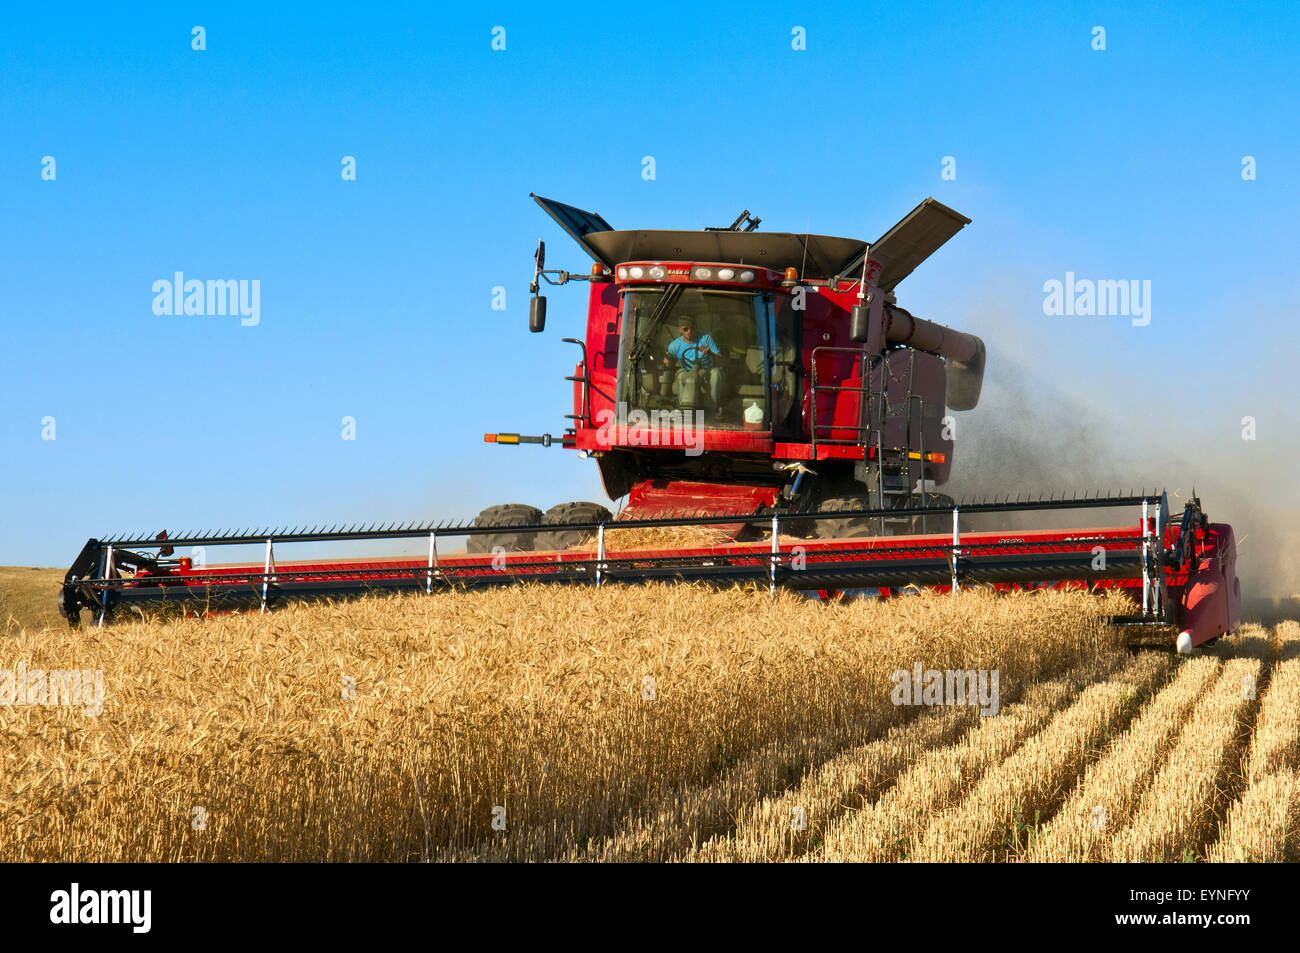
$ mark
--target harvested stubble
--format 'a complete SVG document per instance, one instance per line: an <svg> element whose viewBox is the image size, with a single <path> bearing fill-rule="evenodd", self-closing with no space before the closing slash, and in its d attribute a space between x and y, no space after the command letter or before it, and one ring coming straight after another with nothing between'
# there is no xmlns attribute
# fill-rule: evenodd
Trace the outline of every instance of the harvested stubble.
<svg viewBox="0 0 1300 953"><path fill-rule="evenodd" d="M1300 657L1300 622L1293 620L1287 620L1276 624L1274 631L1274 639L1277 656L1282 660Z"/></svg>
<svg viewBox="0 0 1300 953"><path fill-rule="evenodd" d="M609 861L665 861L679 859L682 852L693 852L704 840L731 832L743 811L762 793L776 791L798 781L809 765L821 764L842 748L842 739L820 736L794 739L790 744L765 746L711 784L702 785L661 798L657 805L621 824L617 833L586 850L575 852L566 859ZM852 779L852 786L866 796L886 782L918 752L951 742L970 726L973 716L969 709L946 709L936 714L923 714L907 724L894 726L885 737L853 751L869 752L870 767L861 769Z"/></svg>
<svg viewBox="0 0 1300 953"><path fill-rule="evenodd" d="M914 763L877 802L860 811L851 812L829 826L821 848L808 859L841 862L884 862L909 857L915 839L923 832L931 817L958 805L967 790L990 770L1011 755L1026 739L1043 728L1054 715L1077 698L1083 687L1101 678L1108 678L1119 668L1118 659L1102 658L1082 664L1063 677L1033 687L1021 703L1005 707L998 716L984 720L978 728L959 744L931 752ZM1147 663L1130 663L1129 672L1141 671Z"/></svg>
<svg viewBox="0 0 1300 953"><path fill-rule="evenodd" d="M1256 659L1267 660L1273 657L1277 647L1271 633L1264 627L1255 623L1245 623L1233 634L1203 648L1204 653L1223 659Z"/></svg>
<svg viewBox="0 0 1300 953"><path fill-rule="evenodd" d="M1146 704L1134 725L1114 742L1105 756L1089 768L1084 778L1053 819L1041 829L1025 859L1032 862L1081 862L1107 859L1114 832L1126 826L1147 784L1164 762L1194 706L1219 671L1220 661L1209 656L1183 663L1177 677Z"/></svg>
<svg viewBox="0 0 1300 953"><path fill-rule="evenodd" d="M1277 772L1287 770L1300 770L1300 657L1279 663L1273 670L1257 718L1248 755L1248 780L1253 781Z"/></svg>
<svg viewBox="0 0 1300 953"><path fill-rule="evenodd" d="M964 707L921 716L907 725L893 729L887 737L836 755L817 769L798 786L754 804L752 794L738 812L734 827L689 850L682 859L693 862L719 862L769 860L792 856L806 849L809 841L818 838L825 823L849 805L869 802L922 752L953 741L971 727L979 716L972 708Z"/></svg>
<svg viewBox="0 0 1300 953"><path fill-rule="evenodd" d="M1167 655L1144 655L1135 660L1134 666L1114 678L1086 688L1076 703L1053 719L1050 724L999 765L991 769L957 806L931 820L908 859L914 861L985 861L1002 859L1023 849L1022 835L1027 835L1040 818L1049 816L1063 795L1092 757L1096 747L1127 722L1138 705L1168 674L1172 663Z"/></svg>
<svg viewBox="0 0 1300 953"><path fill-rule="evenodd" d="M1280 660L1274 667L1260 704L1246 760L1247 787L1238 801L1229 810L1218 841L1209 853L1212 862L1267 862L1300 860L1300 759L1300 651L1300 628L1290 621L1277 626L1274 634L1276 655Z"/></svg>
<svg viewBox="0 0 1300 953"><path fill-rule="evenodd" d="M15 635L26 627L51 627L67 625L57 609L56 597L67 570L0 566L0 637Z"/></svg>
<svg viewBox="0 0 1300 953"><path fill-rule="evenodd" d="M1243 730L1256 703L1253 693L1243 691L1243 680L1259 678L1263 669L1259 659L1231 659L1224 664L1222 674L1197 706L1166 761L1137 806L1131 824L1113 837L1109 859L1113 861L1142 862L1178 861L1200 857L1221 802L1224 784L1234 767Z"/></svg>
<svg viewBox="0 0 1300 953"><path fill-rule="evenodd" d="M1300 862L1300 776L1292 770L1261 776L1252 781L1240 799L1230 808L1219 840L1209 851L1210 862Z"/></svg>
<svg viewBox="0 0 1300 953"><path fill-rule="evenodd" d="M126 623L106 630L25 632L8 640L0 667L91 668L105 671L106 709L97 719L68 708L0 707L0 732L5 735L0 835L7 857L24 860L406 860L439 856L549 858L618 830L674 793L714 782L755 752L819 734L840 747L868 743L917 714L891 705L889 673L917 659L942 668L1000 668L1004 691L1113 649L1120 637L1101 621L1115 607L1082 593L923 595L895 600L823 604L751 590L655 585L561 590L543 587L378 599L208 620ZM507 831L493 830L493 807L504 806ZM655 678L655 701L642 700L643 677ZM355 700L344 698L343 679L355 679ZM205 808L206 828L196 829L196 807Z"/></svg>
<svg viewBox="0 0 1300 953"><path fill-rule="evenodd" d="M812 628L784 636L810 661L772 667L766 679L751 682L742 695L763 695L760 707L781 724L780 730L766 733L784 746L806 733L830 735L835 750L869 741L917 714L915 709L892 705L890 673L918 658L930 665L957 668L993 667L989 661L998 659L1004 685L1013 693L1040 674L1050 674L1090 655L1073 651L1074 635L1058 640L1051 634L1057 623L1036 619L1027 611L1016 616L1029 628L1014 635L986 613L1004 610L998 597L982 592L980 610L970 614L933 593L884 603L865 600L843 604L859 621L856 636L851 628L831 638L832 653L845 652L843 661L827 668L818 685L804 681L817 678L807 666L827 652L808 649L815 640ZM647 793L640 805L628 803L625 816L602 815L589 826L597 830L591 840L570 837L545 813L541 822L522 827L489 843L475 842L436 855L438 860L518 860L600 855L600 837L635 831L649 825L662 832L677 811L696 819L703 809L705 833L688 829L670 834L665 841L641 840L649 857L707 838L710 825L734 825L733 817L717 818L718 797L709 795L692 805L691 788L711 785L742 765L746 755L763 747L760 743L746 747L730 742L726 752L702 753L709 763L707 770L695 772L685 783L672 784L680 774L645 777ZM682 698L681 718L687 725L706 717L710 706L695 708L695 699ZM1101 655L1117 646L1113 632L1099 630L1087 638ZM941 617L959 610L961 621L952 626ZM720 621L716 632L735 632L735 628ZM765 734L756 730L744 738L758 742ZM1090 614L1098 610L1085 602L1074 604ZM708 695L716 695L724 682L708 686ZM750 789L749 800L768 792ZM1024 648L1035 646L1031 661ZM837 707L847 716L831 715ZM692 614L693 625L703 621Z"/></svg>

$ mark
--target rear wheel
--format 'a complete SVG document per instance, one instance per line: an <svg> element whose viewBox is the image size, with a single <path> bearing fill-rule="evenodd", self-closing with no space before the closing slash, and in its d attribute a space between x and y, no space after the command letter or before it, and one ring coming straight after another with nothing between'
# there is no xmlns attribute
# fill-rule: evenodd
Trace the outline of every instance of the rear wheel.
<svg viewBox="0 0 1300 953"><path fill-rule="evenodd" d="M819 519L815 525L815 537L823 539L862 537L879 535L880 517L853 516L840 519ZM871 502L867 496L861 497L841 497L826 499L818 506L818 513L822 514L871 508Z"/></svg>
<svg viewBox="0 0 1300 953"><path fill-rule="evenodd" d="M908 497L908 502L897 508L897 515L847 517L843 519L824 519L816 522L815 538L850 538L882 535L882 530L885 535L939 534L952 531L951 513L936 513L924 515L908 515L906 509L925 507L952 507L954 502L950 496L938 493L926 493L923 499L919 494ZM828 498L818 505L818 514L876 508L870 496ZM962 532L967 530L967 518L960 516Z"/></svg>
<svg viewBox="0 0 1300 953"><path fill-rule="evenodd" d="M613 519L612 513L605 507L592 502L572 502L557 505L549 509L542 517L542 523L607 522ZM542 532L537 535L537 549L551 551L565 550L589 541L595 537L596 531L592 529L563 529Z"/></svg>
<svg viewBox="0 0 1300 953"><path fill-rule="evenodd" d="M501 504L484 509L472 523L477 527L502 527L503 531L498 533L472 535L468 537L467 552L471 554L490 554L499 547L507 552L530 551L535 548L537 532L531 529L526 531L511 530L510 527L537 525L543 517L541 509L523 504Z"/></svg>
<svg viewBox="0 0 1300 953"><path fill-rule="evenodd" d="M939 507L948 508L950 512L915 516L911 520L911 534L931 534L950 533L952 529L951 507L955 504L953 498L945 494L927 492L922 499L918 494L915 498L915 506L928 508ZM964 532L967 528L967 520L959 515L960 530Z"/></svg>

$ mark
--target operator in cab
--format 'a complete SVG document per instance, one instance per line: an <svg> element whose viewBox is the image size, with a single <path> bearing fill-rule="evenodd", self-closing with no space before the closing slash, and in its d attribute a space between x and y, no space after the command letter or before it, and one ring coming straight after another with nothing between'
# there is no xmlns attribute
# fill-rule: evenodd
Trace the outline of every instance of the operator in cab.
<svg viewBox="0 0 1300 953"><path fill-rule="evenodd" d="M690 315L681 315L678 319L679 336L669 344L667 354L663 360L665 367L670 367L675 363L678 369L674 386L674 390L679 401L683 399L684 372L695 372L694 377L703 376L707 377L710 406L715 412L719 410L719 398L722 382L722 370L719 365L720 349L710 334L704 333L697 338L694 317Z"/></svg>
<svg viewBox="0 0 1300 953"><path fill-rule="evenodd" d="M680 335L670 343L664 362L666 366L670 364L670 359L675 359L683 369L692 369L697 366L708 368L713 367L715 356L720 355L720 350L710 334L705 333L697 340L695 336L694 318L690 315L681 315L678 322Z"/></svg>

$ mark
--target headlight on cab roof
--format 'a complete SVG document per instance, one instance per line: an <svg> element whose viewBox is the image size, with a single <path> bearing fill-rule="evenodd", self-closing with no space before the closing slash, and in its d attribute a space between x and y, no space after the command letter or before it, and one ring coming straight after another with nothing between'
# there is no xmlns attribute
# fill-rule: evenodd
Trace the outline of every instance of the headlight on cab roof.
<svg viewBox="0 0 1300 953"><path fill-rule="evenodd" d="M739 269L732 267L725 267L695 266L691 273L694 280L702 280L751 283L755 280L756 274L752 269Z"/></svg>

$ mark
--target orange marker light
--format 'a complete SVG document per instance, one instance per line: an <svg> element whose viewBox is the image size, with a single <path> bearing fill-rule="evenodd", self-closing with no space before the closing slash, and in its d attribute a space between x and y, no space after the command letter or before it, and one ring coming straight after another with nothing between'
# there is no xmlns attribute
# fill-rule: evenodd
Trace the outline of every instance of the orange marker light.
<svg viewBox="0 0 1300 953"><path fill-rule="evenodd" d="M494 443L498 440L496 434L488 433L484 435L484 441L487 443Z"/></svg>
<svg viewBox="0 0 1300 953"><path fill-rule="evenodd" d="M606 274L604 266L599 263L593 263L591 269L591 276L602 276Z"/></svg>
<svg viewBox="0 0 1300 953"><path fill-rule="evenodd" d="M786 280L793 281L797 280L798 274L797 269L793 267L789 267L785 270L784 275Z"/></svg>

